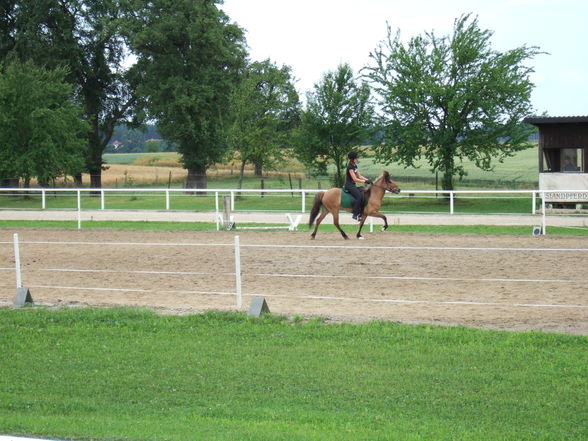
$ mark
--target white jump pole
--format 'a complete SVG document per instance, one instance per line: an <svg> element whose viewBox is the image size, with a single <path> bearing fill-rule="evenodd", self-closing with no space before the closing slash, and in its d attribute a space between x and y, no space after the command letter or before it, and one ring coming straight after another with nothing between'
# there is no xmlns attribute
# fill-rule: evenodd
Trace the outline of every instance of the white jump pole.
<svg viewBox="0 0 588 441"><path fill-rule="evenodd" d="M81 229L81 193L79 189L77 192L77 218L78 230Z"/></svg>
<svg viewBox="0 0 588 441"><path fill-rule="evenodd" d="M16 232L13 237L14 245L15 264L16 276L16 285L17 289L21 288L22 286L21 267L20 261L19 242L18 235Z"/></svg>
<svg viewBox="0 0 588 441"><path fill-rule="evenodd" d="M242 305L242 298L241 275L240 252L240 238L237 234L235 237L235 265L236 287L237 309L241 311Z"/></svg>

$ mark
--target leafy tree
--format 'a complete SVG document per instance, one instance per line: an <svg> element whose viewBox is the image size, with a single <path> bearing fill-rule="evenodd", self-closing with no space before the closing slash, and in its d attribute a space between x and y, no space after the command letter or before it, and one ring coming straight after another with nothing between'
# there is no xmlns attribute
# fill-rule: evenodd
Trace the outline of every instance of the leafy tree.
<svg viewBox="0 0 588 441"><path fill-rule="evenodd" d="M360 83L354 78L354 74L349 64L341 64L336 71L326 73L318 84L314 85L314 91L307 95L307 107L302 113L301 125L298 137L297 154L303 163L321 173L325 173L328 163L334 163L337 172L334 177L335 185L339 186L343 185L343 172L349 150L364 141L373 122L373 108L370 102L370 88L365 82Z"/></svg>
<svg viewBox="0 0 588 441"><path fill-rule="evenodd" d="M242 76L239 86L231 96L231 107L234 119L231 129L231 142L239 150L241 165L239 186L241 186L246 163L253 163L256 167L256 174L261 175L261 168L273 168L283 160L283 146L290 144L293 131L299 122L300 114L300 104L298 94L293 84L290 68L286 66L279 68L269 60L261 62L254 62L249 65Z"/></svg>
<svg viewBox="0 0 588 441"><path fill-rule="evenodd" d="M229 18L217 6L218 0L155 0L148 2L138 0L131 8L134 18L131 30L131 47L138 55L137 69L143 73L143 81L140 89L150 116L157 121L158 129L165 138L174 142L188 171L187 188L206 188L206 171L209 166L225 158L229 150L228 131L230 120L229 96L237 84L239 71L244 65L246 52L243 31L236 25L229 22Z"/></svg>
<svg viewBox="0 0 588 441"><path fill-rule="evenodd" d="M87 137L86 164L79 171L85 168L90 174L92 187L101 187L102 154L108 144L116 123L130 118L134 100L130 86L131 72L124 71L125 44L121 31L120 8L119 1L59 0L12 0L3 4L4 10L0 9L0 32L11 37L0 45L0 57L11 55L23 60L33 60L36 64L52 69L61 66L68 67L67 81L74 85L73 93L83 110L83 117L91 127Z"/></svg>
<svg viewBox="0 0 588 441"><path fill-rule="evenodd" d="M376 157L385 163L398 162L407 167L413 166L415 161L423 156L427 159L432 171L443 173L443 189L452 190L454 175L465 176L465 171L461 163L463 159L468 159L484 170L491 170L493 157L500 161L524 148L531 129L520 123L531 110L530 97L533 85L528 77L533 70L523 63L537 54L537 48L524 46L504 52L493 51L490 46L491 31L479 29L477 18L472 20L469 15L464 15L455 21L452 36L438 37L432 32L412 38L406 45L401 41L399 31L393 36L389 28L387 41L382 44L371 54L372 64L366 68L366 75L372 82L381 99L379 104L383 114L384 143L376 147Z"/></svg>
<svg viewBox="0 0 588 441"><path fill-rule="evenodd" d="M82 110L71 101L71 86L64 82L67 72L63 69L51 71L36 67L31 62L23 63L16 61L0 71L0 179L24 179L25 187L29 186L30 179L36 177L41 185L46 186L56 177L71 174L83 166L84 138L88 129L80 117Z"/></svg>

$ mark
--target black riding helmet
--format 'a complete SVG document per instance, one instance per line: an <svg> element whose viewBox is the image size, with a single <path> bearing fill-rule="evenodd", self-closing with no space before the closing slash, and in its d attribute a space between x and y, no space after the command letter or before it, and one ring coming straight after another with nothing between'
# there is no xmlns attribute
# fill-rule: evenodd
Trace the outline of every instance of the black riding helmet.
<svg viewBox="0 0 588 441"><path fill-rule="evenodd" d="M358 158L358 153L354 151L352 151L348 153L348 158L349 160L353 160Z"/></svg>

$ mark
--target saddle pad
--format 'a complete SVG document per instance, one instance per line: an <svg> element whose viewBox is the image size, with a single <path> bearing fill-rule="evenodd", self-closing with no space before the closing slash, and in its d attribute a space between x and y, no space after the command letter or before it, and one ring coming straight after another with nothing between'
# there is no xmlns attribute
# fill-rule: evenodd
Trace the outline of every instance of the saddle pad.
<svg viewBox="0 0 588 441"><path fill-rule="evenodd" d="M351 194L347 192L342 188L341 191L341 208L345 208L352 209L353 207L353 202L355 199ZM364 197L363 205L364 207L368 204Z"/></svg>

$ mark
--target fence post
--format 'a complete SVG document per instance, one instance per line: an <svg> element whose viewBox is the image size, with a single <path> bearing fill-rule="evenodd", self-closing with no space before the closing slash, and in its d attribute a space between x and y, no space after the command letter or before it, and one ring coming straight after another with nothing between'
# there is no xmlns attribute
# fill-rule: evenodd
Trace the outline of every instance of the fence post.
<svg viewBox="0 0 588 441"><path fill-rule="evenodd" d="M169 190L165 190L166 202L166 211L169 211L170 209L170 195Z"/></svg>
<svg viewBox="0 0 588 441"><path fill-rule="evenodd" d="M242 295L241 276L240 253L240 239L238 235L236 235L234 240L235 246L235 268L236 286L236 290L237 310L241 310L242 306Z"/></svg>
<svg viewBox="0 0 588 441"><path fill-rule="evenodd" d="M216 228L217 232L220 228L219 223L219 194L217 190L215 193L215 214L216 224Z"/></svg>
<svg viewBox="0 0 588 441"><path fill-rule="evenodd" d="M532 191L532 209L531 214L535 214L536 204L536 192L534 191Z"/></svg>
<svg viewBox="0 0 588 441"><path fill-rule="evenodd" d="M234 212L235 210L235 195L234 191L232 191L230 192L231 204L231 211Z"/></svg>
<svg viewBox="0 0 588 441"><path fill-rule="evenodd" d="M81 192L78 188L77 193L77 216L78 230L81 229Z"/></svg>
<svg viewBox="0 0 588 441"><path fill-rule="evenodd" d="M14 233L13 237L14 245L15 264L16 276L16 285L17 289L21 288L22 286L21 269L20 260L19 243L18 234Z"/></svg>
<svg viewBox="0 0 588 441"><path fill-rule="evenodd" d="M42 199L42 209L45 210L46 208L46 193L44 189L42 191L41 189Z"/></svg>
<svg viewBox="0 0 588 441"><path fill-rule="evenodd" d="M546 235L546 207L545 196L545 192L541 192L542 204L542 235Z"/></svg>
<svg viewBox="0 0 588 441"><path fill-rule="evenodd" d="M454 192L452 191L450 191L450 214L453 215L454 213Z"/></svg>
<svg viewBox="0 0 588 441"><path fill-rule="evenodd" d="M305 213L305 191L303 191L301 192L302 206L302 211L300 212Z"/></svg>

